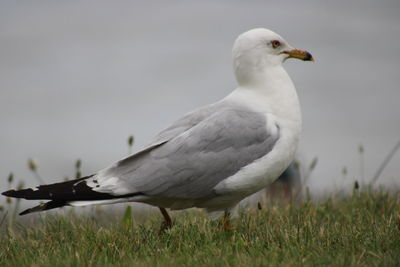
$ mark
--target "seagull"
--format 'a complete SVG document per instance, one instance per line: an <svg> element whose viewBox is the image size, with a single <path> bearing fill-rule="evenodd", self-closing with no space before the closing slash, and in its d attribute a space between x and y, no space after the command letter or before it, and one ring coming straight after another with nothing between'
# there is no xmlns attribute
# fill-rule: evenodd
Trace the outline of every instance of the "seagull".
<svg viewBox="0 0 400 267"><path fill-rule="evenodd" d="M81 206L97 204L109 204L125 202L140 202L159 207L164 219L162 226L166 228L172 227L172 221L166 209L179 210L196 207L204 209L209 212L219 212L224 215L224 228L229 229L229 219L233 210L241 200L273 183L284 171L293 160L298 145L302 122L299 101L294 84L282 65L286 59L295 58L305 61L313 61L312 55L307 51L293 48L279 34L264 28L256 28L243 33L235 40L232 51L233 68L238 87L220 101L197 109L187 114L159 133L150 144L138 152L92 175L73 180L19 190L10 190L2 193L4 196L32 200L50 200L47 202L21 212L20 215L68 206Z"/></svg>

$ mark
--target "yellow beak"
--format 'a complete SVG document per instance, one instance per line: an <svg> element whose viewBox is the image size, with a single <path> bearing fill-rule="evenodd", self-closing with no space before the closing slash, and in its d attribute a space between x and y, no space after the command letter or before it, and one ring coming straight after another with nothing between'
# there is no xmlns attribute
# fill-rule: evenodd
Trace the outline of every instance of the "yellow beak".
<svg viewBox="0 0 400 267"><path fill-rule="evenodd" d="M308 52L304 50L298 49L293 49L289 51L285 51L281 52L281 53L289 55L288 59L289 58L295 58L300 59L304 61L314 61L314 60L311 54Z"/></svg>

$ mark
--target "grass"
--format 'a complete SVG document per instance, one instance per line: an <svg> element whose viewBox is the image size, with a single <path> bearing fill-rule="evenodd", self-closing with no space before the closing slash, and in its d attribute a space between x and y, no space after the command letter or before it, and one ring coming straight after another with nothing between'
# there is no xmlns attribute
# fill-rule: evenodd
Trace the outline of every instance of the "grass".
<svg viewBox="0 0 400 267"><path fill-rule="evenodd" d="M278 266L400 266L400 194L367 191L357 192L345 198L330 198L320 203L306 201L302 205L274 206L260 210L252 209L241 212L239 217L233 220L234 232L222 232L217 229L218 222L209 220L206 214L200 211L194 210L172 213L176 225L162 234L158 233L162 216L154 216L142 223L128 223L120 218L113 218L112 222L105 224L97 221L95 217L83 217L72 214L64 216L48 216L39 223L26 227L18 226L12 231L6 231L0 241L0 266Z"/></svg>

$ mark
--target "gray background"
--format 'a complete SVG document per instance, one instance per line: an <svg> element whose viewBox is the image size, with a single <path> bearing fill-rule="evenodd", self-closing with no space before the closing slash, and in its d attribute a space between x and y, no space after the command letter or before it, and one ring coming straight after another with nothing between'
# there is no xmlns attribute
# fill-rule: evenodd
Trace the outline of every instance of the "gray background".
<svg viewBox="0 0 400 267"><path fill-rule="evenodd" d="M26 168L26 161L30 156L38 161L40 173L47 182L54 182L74 173L73 168L76 158L83 158L83 174L90 174L127 155L126 138L133 133L136 138L136 150L151 140L154 135L184 113L196 107L219 100L236 87L231 65L231 46L238 34L254 27L267 27L279 33L294 46L310 51L317 61L313 63L290 60L285 65L298 90L303 109L304 125L300 152L302 161L308 163L315 155L320 160L308 183L313 192L349 187L356 178L368 181L386 154L400 138L399 97L400 1L127 1L2 1L0 6L0 190L6 189L6 178L11 171L28 185L38 184ZM383 174L380 183L387 185L399 184L400 155L396 155ZM361 168L358 147L362 143L365 148L365 167ZM341 173L344 166L348 168L347 178Z"/></svg>

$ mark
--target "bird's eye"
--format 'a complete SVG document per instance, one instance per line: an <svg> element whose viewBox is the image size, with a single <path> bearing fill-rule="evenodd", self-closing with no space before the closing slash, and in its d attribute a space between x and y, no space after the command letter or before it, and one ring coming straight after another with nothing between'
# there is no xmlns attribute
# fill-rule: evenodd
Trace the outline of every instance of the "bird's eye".
<svg viewBox="0 0 400 267"><path fill-rule="evenodd" d="M279 47L281 44L278 40L275 40L271 42L271 44L274 49Z"/></svg>

